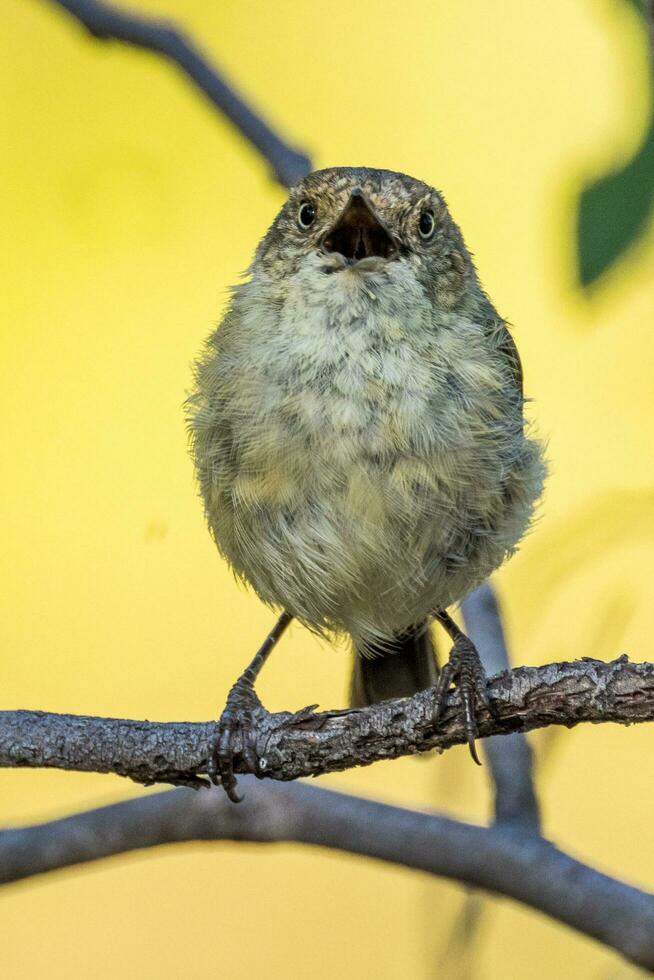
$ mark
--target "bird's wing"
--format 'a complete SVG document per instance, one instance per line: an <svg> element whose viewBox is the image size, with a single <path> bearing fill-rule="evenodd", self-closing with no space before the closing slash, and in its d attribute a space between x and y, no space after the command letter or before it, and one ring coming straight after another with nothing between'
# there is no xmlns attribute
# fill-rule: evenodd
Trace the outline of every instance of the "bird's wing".
<svg viewBox="0 0 654 980"><path fill-rule="evenodd" d="M522 398L524 394L523 387L523 374L521 360L514 340L507 326L503 321L499 320L492 324L496 332L498 352L505 358L509 365L517 390Z"/></svg>

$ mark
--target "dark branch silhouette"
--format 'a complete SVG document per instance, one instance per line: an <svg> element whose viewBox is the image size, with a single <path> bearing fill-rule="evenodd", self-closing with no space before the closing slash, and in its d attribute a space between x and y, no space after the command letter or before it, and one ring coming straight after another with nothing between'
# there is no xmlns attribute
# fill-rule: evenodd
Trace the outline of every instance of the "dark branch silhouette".
<svg viewBox="0 0 654 980"><path fill-rule="evenodd" d="M654 897L609 877L577 861L527 829L477 826L438 815L414 812L301 784L258 783L247 776L243 781L247 799L240 805L231 804L219 789L196 794L187 790L168 791L80 814L44 825L0 831L0 881L7 882L133 850L186 841L294 841L366 856L449 878L515 899L615 949L641 967L654 971Z"/></svg>
<svg viewBox="0 0 654 980"><path fill-rule="evenodd" d="M435 749L439 752L466 741L455 691L450 694L448 704L436 729L433 722L434 687L404 699L391 700L363 709L304 713L301 718L288 712L269 714L263 707L254 711L253 724L247 736L251 752L236 755L235 771L284 781L332 772ZM161 723L65 715L33 711L0 711L0 767L50 767L80 771L111 772L145 783L164 782L193 785L206 770L214 723ZM533 668L518 668L493 677L488 684L491 712L480 711L479 730L481 738L555 725L573 726L581 722L616 722L624 724L654 720L654 663L633 664L625 656L609 663L588 659Z"/></svg>
<svg viewBox="0 0 654 980"><path fill-rule="evenodd" d="M173 24L163 20L127 12L97 0L54 0L57 4L81 22L92 36L100 40L116 40L160 54L176 64L204 94L233 124L271 165L276 178L283 186L290 187L311 170L311 161L305 154L289 146L270 126L227 82L217 69L202 55L197 47Z"/></svg>
<svg viewBox="0 0 654 980"><path fill-rule="evenodd" d="M540 826L540 813L533 780L533 756L531 748L524 734L517 732L503 736L493 736L484 742L484 751L490 766L495 794L495 818L500 823L520 822L536 832ZM489 584L485 584L463 599L462 608L467 634L476 645L488 677L509 670L510 664L497 597Z"/></svg>

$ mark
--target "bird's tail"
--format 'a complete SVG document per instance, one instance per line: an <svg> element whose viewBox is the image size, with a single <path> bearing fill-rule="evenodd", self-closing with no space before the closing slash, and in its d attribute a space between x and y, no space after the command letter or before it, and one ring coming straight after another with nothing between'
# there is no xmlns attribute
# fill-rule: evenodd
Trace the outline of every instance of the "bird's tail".
<svg viewBox="0 0 654 980"><path fill-rule="evenodd" d="M364 707L392 698L407 697L436 684L438 673L435 649L428 629L426 625L398 636L395 640L378 647L370 646L364 654L356 650L350 692L350 703L352 707Z"/></svg>

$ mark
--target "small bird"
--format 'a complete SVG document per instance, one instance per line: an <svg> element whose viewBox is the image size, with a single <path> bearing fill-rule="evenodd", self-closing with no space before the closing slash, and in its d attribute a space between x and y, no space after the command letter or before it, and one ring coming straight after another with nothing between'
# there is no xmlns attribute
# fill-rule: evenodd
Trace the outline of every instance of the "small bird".
<svg viewBox="0 0 654 980"><path fill-rule="evenodd" d="M250 584L264 603L284 610L274 629L231 691L218 726L210 774L236 802L235 747L248 754L245 735L257 699L253 684L267 656L293 617L320 636L349 635L356 650L350 700L354 708L436 686L435 725L450 684L458 685L469 747L476 762L476 698L485 699L485 676L476 650L446 611L475 588L514 551L529 526L546 475L542 446L525 427L521 361L509 330L481 286L472 259L440 193L420 180L389 170L341 167L313 172L297 183L258 247L245 281L234 289L230 307L195 364L194 389L186 404L191 446L208 525L219 550L240 579ZM454 640L450 658L439 674L428 629L435 618Z"/></svg>

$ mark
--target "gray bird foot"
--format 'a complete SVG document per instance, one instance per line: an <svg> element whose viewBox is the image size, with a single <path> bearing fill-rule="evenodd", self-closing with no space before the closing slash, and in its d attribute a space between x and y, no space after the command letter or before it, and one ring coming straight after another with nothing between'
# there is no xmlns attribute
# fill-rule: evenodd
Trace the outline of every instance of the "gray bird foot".
<svg viewBox="0 0 654 980"><path fill-rule="evenodd" d="M236 804L244 800L237 790L237 781L234 771L235 759L240 756L246 761L255 774L262 773L254 747L253 733L256 726L254 714L266 711L256 693L249 678L241 676L232 687L224 710L217 724L208 765L208 775L213 785L221 785L230 800ZM327 716L315 714L317 703L286 715L281 723L284 728L299 728L305 730L317 730L322 727Z"/></svg>
<svg viewBox="0 0 654 980"><path fill-rule="evenodd" d="M235 803L241 802L243 798L236 790L237 780L233 770L236 757L240 755L246 759L252 768L256 772L256 759L252 742L253 716L255 711L264 709L249 678L241 676L230 690L225 707L216 727L208 765L208 775L213 785L221 785L230 800Z"/></svg>
<svg viewBox="0 0 654 980"><path fill-rule="evenodd" d="M436 725L440 719L447 697L447 693L451 683L456 686L460 694L464 725L470 753L475 763L481 765L477 752L475 741L478 736L478 729L476 717L476 705L478 701L490 710L487 688L487 678L477 650L471 640L463 634L459 634L454 641L449 660L441 670L436 688L433 720Z"/></svg>

